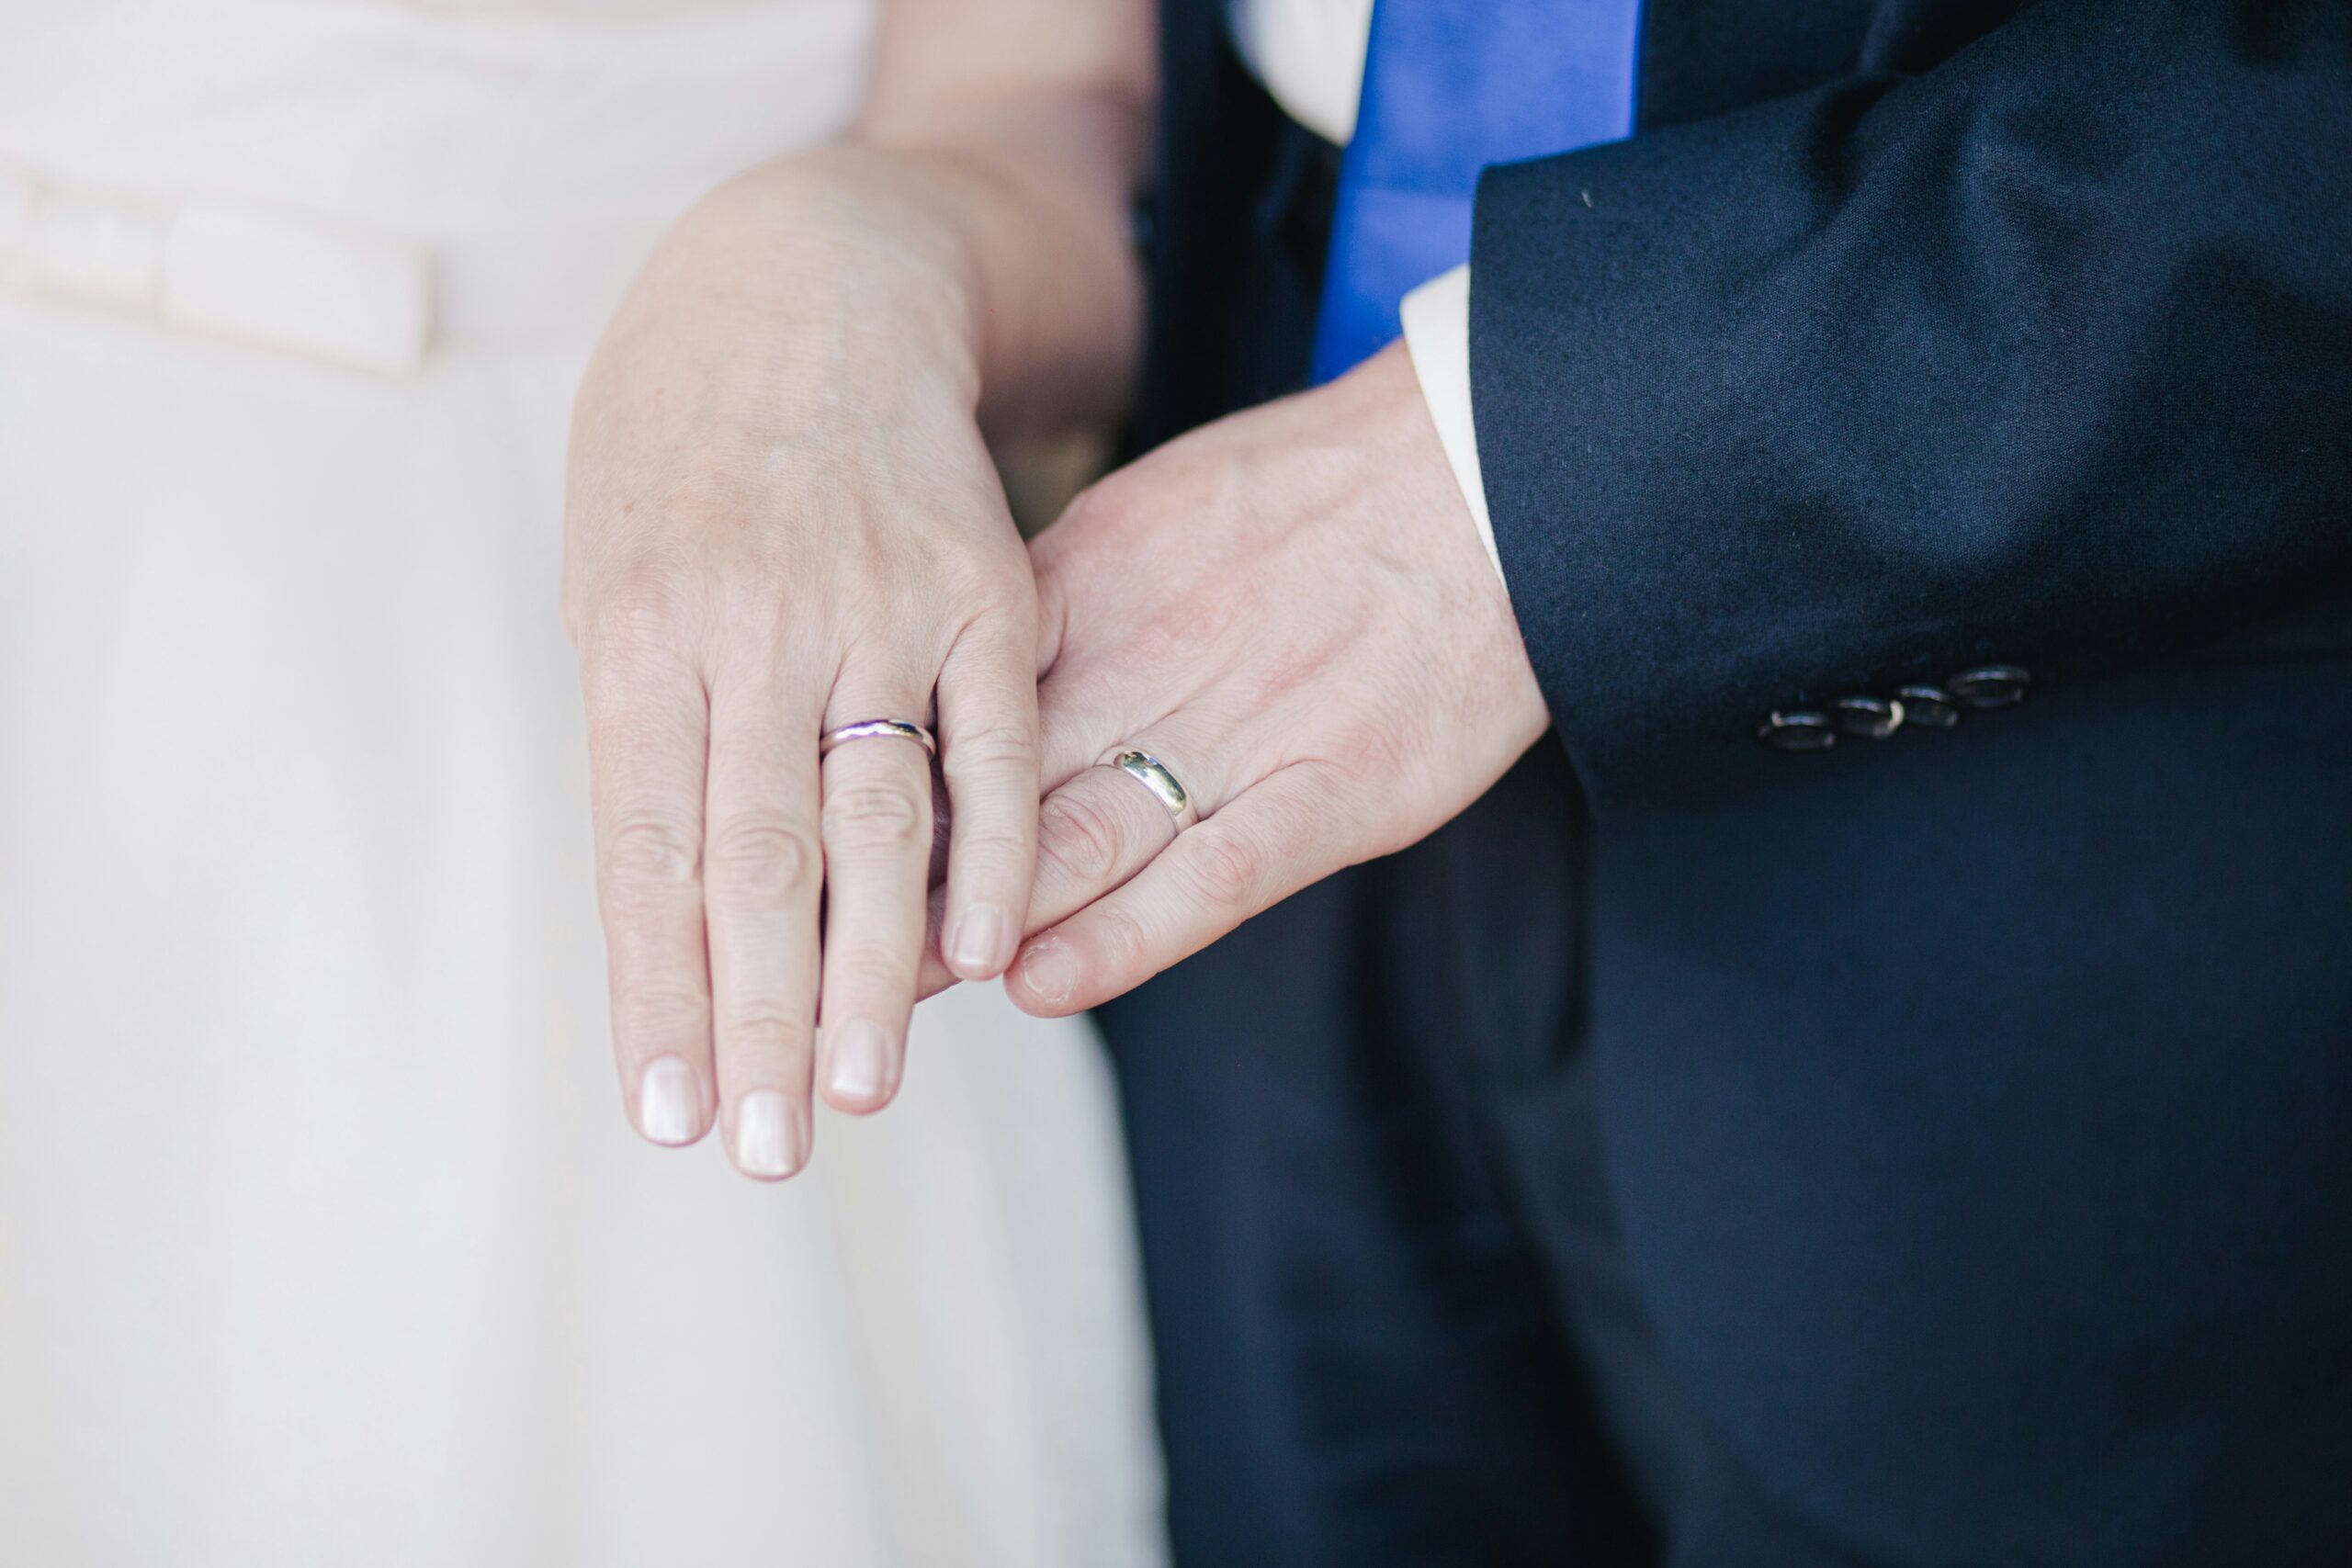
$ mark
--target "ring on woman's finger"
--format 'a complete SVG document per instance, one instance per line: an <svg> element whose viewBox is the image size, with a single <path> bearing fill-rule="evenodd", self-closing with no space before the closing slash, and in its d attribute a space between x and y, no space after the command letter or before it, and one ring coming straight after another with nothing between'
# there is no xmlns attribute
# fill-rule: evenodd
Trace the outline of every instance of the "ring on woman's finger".
<svg viewBox="0 0 2352 1568"><path fill-rule="evenodd" d="M1169 769L1153 755L1133 747L1124 745L1112 748L1100 758L1096 765L1116 768L1141 783L1168 812L1179 833L1199 821L1198 813L1188 792Z"/></svg>
<svg viewBox="0 0 2352 1568"><path fill-rule="evenodd" d="M844 742L869 738L893 738L917 742L930 756L937 755L936 742L931 731L919 724L893 719L870 719L839 726L825 732L819 742L820 760Z"/></svg>

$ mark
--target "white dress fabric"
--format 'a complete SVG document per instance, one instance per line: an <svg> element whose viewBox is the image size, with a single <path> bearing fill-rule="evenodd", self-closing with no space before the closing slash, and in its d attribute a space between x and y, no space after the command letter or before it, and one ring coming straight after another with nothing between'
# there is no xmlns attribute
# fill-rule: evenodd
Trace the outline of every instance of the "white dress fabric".
<svg viewBox="0 0 2352 1568"><path fill-rule="evenodd" d="M568 402L601 318L661 224L718 178L841 126L859 85L872 17L860 0L389 5L319 0L0 0L0 1563L35 1568L594 1568L694 1563L1120 1568L1162 1561L1133 1246L1105 1068L1084 1026L1023 1020L994 988L963 987L919 1012L903 1101L873 1122L822 1119L812 1172L778 1189L735 1177L716 1146L657 1152L625 1128L605 1038L577 690L555 603Z"/></svg>

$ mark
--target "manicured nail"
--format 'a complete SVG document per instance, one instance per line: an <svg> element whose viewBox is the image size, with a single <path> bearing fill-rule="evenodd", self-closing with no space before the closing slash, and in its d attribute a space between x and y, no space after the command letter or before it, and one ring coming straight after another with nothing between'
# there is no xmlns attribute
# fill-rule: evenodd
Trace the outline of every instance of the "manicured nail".
<svg viewBox="0 0 2352 1568"><path fill-rule="evenodd" d="M736 1106L736 1149L738 1167L750 1175L786 1178L798 1169L804 1159L800 1124L783 1094L769 1089L745 1094Z"/></svg>
<svg viewBox="0 0 2352 1568"><path fill-rule="evenodd" d="M829 1032L828 1084L831 1094L838 1100L865 1103L883 1092L888 1044L881 1030L869 1021L854 1020Z"/></svg>
<svg viewBox="0 0 2352 1568"><path fill-rule="evenodd" d="M1049 1006L1063 1004L1074 990L1080 976L1077 957L1060 942L1049 939L1031 944L1020 961L1022 981L1038 1000Z"/></svg>
<svg viewBox="0 0 2352 1568"><path fill-rule="evenodd" d="M692 1143L700 1131L702 1107L699 1083L691 1066L682 1058L673 1055L662 1057L646 1066L639 1083L639 1126L644 1137L658 1144L673 1146Z"/></svg>
<svg viewBox="0 0 2352 1568"><path fill-rule="evenodd" d="M1004 924L1003 913L994 905L980 904L968 908L957 923L949 956L952 965L965 974L992 972L997 965Z"/></svg>

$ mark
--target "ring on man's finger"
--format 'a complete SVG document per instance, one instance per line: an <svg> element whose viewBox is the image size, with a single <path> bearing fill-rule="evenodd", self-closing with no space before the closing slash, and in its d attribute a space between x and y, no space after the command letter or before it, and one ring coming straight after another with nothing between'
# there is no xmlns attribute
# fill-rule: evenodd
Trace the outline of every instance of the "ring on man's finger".
<svg viewBox="0 0 2352 1568"><path fill-rule="evenodd" d="M1134 747L1123 745L1112 748L1100 758L1096 765L1116 768L1141 783L1168 812L1178 833L1195 824L1200 818L1188 792L1170 771L1154 756Z"/></svg>
<svg viewBox="0 0 2352 1568"><path fill-rule="evenodd" d="M896 719L870 719L839 726L823 733L820 742L820 760L839 746L849 741L871 738L900 739L917 743L930 755L935 757L937 753L936 742L931 731L918 724Z"/></svg>

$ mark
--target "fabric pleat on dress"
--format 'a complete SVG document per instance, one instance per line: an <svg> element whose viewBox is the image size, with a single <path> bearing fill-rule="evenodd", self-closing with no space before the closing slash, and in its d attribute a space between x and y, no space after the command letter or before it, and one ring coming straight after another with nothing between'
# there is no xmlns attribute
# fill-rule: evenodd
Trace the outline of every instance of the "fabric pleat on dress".
<svg viewBox="0 0 2352 1568"><path fill-rule="evenodd" d="M903 1101L871 1122L823 1118L814 1168L782 1189L742 1181L711 1143L682 1155L641 1145L623 1121L606 1036L577 674L556 610L569 402L603 315L662 225L718 179L844 124L862 80L872 17L864 0L452 6L287 0L22 0L0 6L0 197L1 257L0 411L0 1563L83 1566L624 1568L666 1562L1150 1565L1162 1558L1124 1167L1102 1058L1085 1024L1025 1020L993 988L964 987L920 1010ZM396 305L404 274L384 256L412 257L435 296L413 363L345 364L335 343L271 335L330 275ZM196 231L231 328L174 314Z"/></svg>

